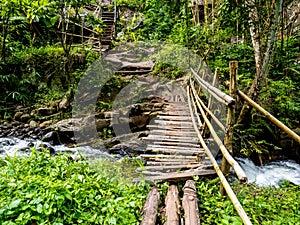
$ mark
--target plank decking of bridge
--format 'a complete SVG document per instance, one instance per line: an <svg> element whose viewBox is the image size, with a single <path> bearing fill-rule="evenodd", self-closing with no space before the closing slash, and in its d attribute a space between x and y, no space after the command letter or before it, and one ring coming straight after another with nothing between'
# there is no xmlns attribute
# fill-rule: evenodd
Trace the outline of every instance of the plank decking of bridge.
<svg viewBox="0 0 300 225"><path fill-rule="evenodd" d="M146 180L154 181L155 180L162 180L160 181L171 180L186 179L193 176L200 175L208 175L216 173L209 160L206 159L204 151L200 144L196 133L193 128L193 124L188 105L186 102L169 102L165 110L154 120L154 124L149 125L150 132L149 136L145 137L147 144L146 154L141 155L145 162L144 168L140 169L144 175Z"/></svg>

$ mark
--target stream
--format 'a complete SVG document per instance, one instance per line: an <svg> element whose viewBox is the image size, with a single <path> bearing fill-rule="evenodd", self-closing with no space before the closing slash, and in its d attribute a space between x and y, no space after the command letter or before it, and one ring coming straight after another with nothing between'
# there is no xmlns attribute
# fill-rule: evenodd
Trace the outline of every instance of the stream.
<svg viewBox="0 0 300 225"><path fill-rule="evenodd" d="M280 181L287 180L297 185L300 185L300 165L294 161L290 160L273 162L262 166L256 166L253 162L248 159L244 158L236 158L245 172L248 178L248 183L255 183L259 186L270 186L279 187ZM112 161L118 160L117 159L103 150L99 149L95 149L91 147L87 146L77 147L69 147L62 145L57 145L53 146L48 143L37 140L27 139L23 140L16 138L0 138L0 157L4 157L6 155L12 156L17 155L29 155L31 147L35 147L38 149L45 148L49 150L53 155L59 153L68 153L74 158L80 156L85 157L89 159L102 158L106 158Z"/></svg>

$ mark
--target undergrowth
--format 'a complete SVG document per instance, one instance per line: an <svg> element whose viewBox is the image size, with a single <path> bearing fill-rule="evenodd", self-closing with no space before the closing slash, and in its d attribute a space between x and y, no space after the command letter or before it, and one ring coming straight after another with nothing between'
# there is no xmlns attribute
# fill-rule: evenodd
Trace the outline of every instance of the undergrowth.
<svg viewBox="0 0 300 225"><path fill-rule="evenodd" d="M135 169L139 161L124 160L120 162L113 163L106 160L97 160L92 162L71 159L69 155L59 155L51 158L48 153L33 151L29 157L7 157L0 159L0 224L22 224L26 225L41 224L116 224L120 225L139 224L142 219L142 208L151 185L142 182L133 184L131 179L137 176ZM300 193L300 187L283 181L281 188L262 188L251 184L247 185L241 185L237 183L232 183L233 188L253 224L299 224L300 218L300 209L299 205ZM196 183L201 224L242 224L241 220L238 215L228 197L222 196L219 192L219 178L213 180L205 179L199 179ZM161 196L161 206L163 206L167 188L167 183L158 185ZM182 196L181 189L184 183L179 183L180 196ZM161 217L159 221L165 221Z"/></svg>

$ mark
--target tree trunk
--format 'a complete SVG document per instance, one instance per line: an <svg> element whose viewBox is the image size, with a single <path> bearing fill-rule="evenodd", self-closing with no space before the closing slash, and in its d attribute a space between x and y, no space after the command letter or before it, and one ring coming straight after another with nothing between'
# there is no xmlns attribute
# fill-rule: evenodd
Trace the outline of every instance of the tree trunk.
<svg viewBox="0 0 300 225"><path fill-rule="evenodd" d="M256 65L256 75L247 95L253 100L256 101L259 93L265 84L268 76L268 72L269 66L272 60L272 55L274 48L278 31L279 21L280 23L283 0L277 0L274 11L274 19L268 36L266 50L263 55L262 52L263 46L260 36L261 34L257 32L253 26L250 29L251 37L254 49ZM246 102L245 102L240 113L237 123L241 124L245 124L249 117L252 107ZM250 12L250 15L254 15L254 19L258 14L256 8L252 6L253 12ZM262 59L262 55L265 57Z"/></svg>

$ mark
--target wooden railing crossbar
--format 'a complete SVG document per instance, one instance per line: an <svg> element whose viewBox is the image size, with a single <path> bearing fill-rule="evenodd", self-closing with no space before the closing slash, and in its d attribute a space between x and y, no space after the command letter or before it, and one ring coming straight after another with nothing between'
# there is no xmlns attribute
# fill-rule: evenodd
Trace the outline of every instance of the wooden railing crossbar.
<svg viewBox="0 0 300 225"><path fill-rule="evenodd" d="M232 167L235 171L237 175L237 176L241 182L247 182L247 177L245 173L240 166L234 159L230 154L219 137L218 136L212 125L206 115L204 110L199 103L198 107L206 124L210 131L213 138L219 147L223 155L226 159L227 161ZM195 98L197 103L197 96L199 99L199 97L196 92L195 88L192 83L191 86L191 93L188 93L194 96L192 97Z"/></svg>
<svg viewBox="0 0 300 225"><path fill-rule="evenodd" d="M218 101L227 104L225 105L230 105L235 104L235 99L234 99L230 96L223 92L217 88L211 85L200 77L192 68L190 68L194 77L198 84L202 86L202 88L209 92L211 95L215 97Z"/></svg>
<svg viewBox="0 0 300 225"><path fill-rule="evenodd" d="M196 97L196 102L199 108L200 106L198 105L202 104L201 105L205 110L211 117L216 123L222 131L225 131L225 127L224 126L218 118L211 112L207 106L206 107L203 101L202 101L198 95L194 96ZM190 86L193 88L191 89L195 89L194 85Z"/></svg>
<svg viewBox="0 0 300 225"><path fill-rule="evenodd" d="M190 88L188 85L187 90L188 102L190 110L191 117L193 122L193 125L198 137L201 144L206 154L210 160L215 170L219 177L221 182L223 185L225 190L234 206L243 222L246 225L250 225L252 224L250 220L245 212L243 208L232 189L221 170L217 162L207 146L200 132L197 127L194 114L192 107L191 97L190 92ZM196 114L197 118L198 117L200 115Z"/></svg>
<svg viewBox="0 0 300 225"><path fill-rule="evenodd" d="M281 129L297 142L300 144L300 136L298 135L293 131L277 119L267 111L255 102L244 93L242 91L238 90L238 92L239 96L249 103L249 104L255 108L260 112L268 119Z"/></svg>

